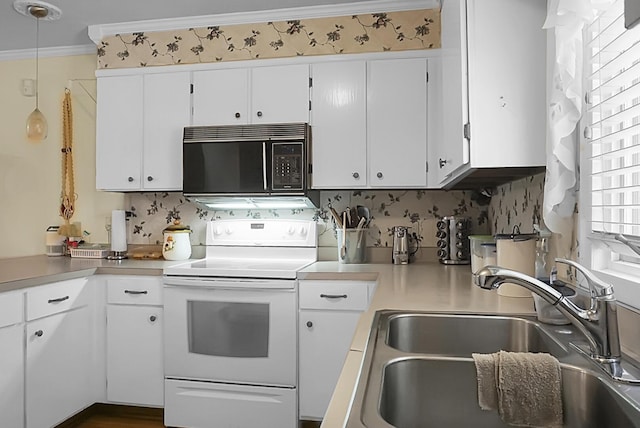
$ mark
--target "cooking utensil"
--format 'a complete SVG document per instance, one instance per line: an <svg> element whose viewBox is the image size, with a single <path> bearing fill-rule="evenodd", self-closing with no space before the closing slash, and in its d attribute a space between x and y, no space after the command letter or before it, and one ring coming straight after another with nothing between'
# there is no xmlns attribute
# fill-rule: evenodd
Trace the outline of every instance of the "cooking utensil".
<svg viewBox="0 0 640 428"><path fill-rule="evenodd" d="M341 259L345 260L346 254L346 236L347 216L347 212L343 212L342 233L342 239L340 255Z"/></svg>
<svg viewBox="0 0 640 428"><path fill-rule="evenodd" d="M342 221L339 214L338 213L333 207L329 207L329 211L333 218L338 228L342 228Z"/></svg>

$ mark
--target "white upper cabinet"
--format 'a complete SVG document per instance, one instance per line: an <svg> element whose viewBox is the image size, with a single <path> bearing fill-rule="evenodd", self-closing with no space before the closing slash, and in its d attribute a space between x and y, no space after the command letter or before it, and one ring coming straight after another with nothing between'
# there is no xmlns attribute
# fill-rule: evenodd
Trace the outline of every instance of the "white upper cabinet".
<svg viewBox="0 0 640 428"><path fill-rule="evenodd" d="M367 186L366 95L366 62L362 61L342 62L320 63L312 65L312 101L311 120L313 136L312 152L313 166L313 178L312 183L315 188L355 188Z"/></svg>
<svg viewBox="0 0 640 428"><path fill-rule="evenodd" d="M144 77L144 131L142 188L146 190L182 190L182 153L183 127L190 125L190 73L170 73L168 74L152 74Z"/></svg>
<svg viewBox="0 0 640 428"><path fill-rule="evenodd" d="M222 69L193 72L193 79L194 90L193 99L193 111L192 122L194 126L205 125L222 125L245 124L249 123L249 69L241 68L237 69Z"/></svg>
<svg viewBox="0 0 640 428"><path fill-rule="evenodd" d="M369 174L369 186L374 187L426 187L427 180L427 60L422 58L412 59L384 60L370 61L368 65L368 109L367 114Z"/></svg>
<svg viewBox="0 0 640 428"><path fill-rule="evenodd" d="M444 135L438 146L439 178L443 185L454 182L478 169L484 169L483 176L490 176L492 167L502 175L510 173L503 168L533 168L545 165L546 123L546 32L542 28L546 13L546 2L542 0L454 0L442 4L442 42Z"/></svg>
<svg viewBox="0 0 640 428"><path fill-rule="evenodd" d="M131 191L136 190L181 190L182 184L182 129L190 124L190 72L101 77L97 79L98 94L96 136L96 188L103 190Z"/></svg>
<svg viewBox="0 0 640 428"><path fill-rule="evenodd" d="M209 70L203 71L194 71L193 76L194 89L193 100L193 125L223 125L269 123L309 122L309 68L308 64L293 65Z"/></svg>
<svg viewBox="0 0 640 428"><path fill-rule="evenodd" d="M142 143L143 139L143 75L130 76L106 77L97 79L97 110L96 133L96 188L103 190L135 190L141 188Z"/></svg>
<svg viewBox="0 0 640 428"><path fill-rule="evenodd" d="M352 62L338 62L313 64L312 107L313 155L313 188L422 188L427 186L427 58L404 58L398 59Z"/></svg>

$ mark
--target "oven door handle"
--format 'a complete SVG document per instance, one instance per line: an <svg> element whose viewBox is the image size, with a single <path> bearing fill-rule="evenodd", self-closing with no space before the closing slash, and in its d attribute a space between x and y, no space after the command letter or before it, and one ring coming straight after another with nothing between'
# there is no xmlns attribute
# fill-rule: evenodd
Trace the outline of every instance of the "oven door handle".
<svg viewBox="0 0 640 428"><path fill-rule="evenodd" d="M169 286L175 286L195 288L224 289L236 289L275 290L279 289L286 290L291 290L295 288L296 280L284 280L278 279L268 280L252 279L252 280L232 278L218 279L220 278L206 278L200 277L194 278L165 276L163 280L164 285Z"/></svg>

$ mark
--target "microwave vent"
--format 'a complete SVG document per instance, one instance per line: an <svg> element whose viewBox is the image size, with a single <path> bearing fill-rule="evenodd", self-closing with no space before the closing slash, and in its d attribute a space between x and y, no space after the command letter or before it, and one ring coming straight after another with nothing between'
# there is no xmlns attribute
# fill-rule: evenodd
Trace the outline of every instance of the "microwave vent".
<svg viewBox="0 0 640 428"><path fill-rule="evenodd" d="M267 124L245 125L211 126L193 126L184 128L184 143L197 142L226 142L272 140L305 140L309 131L309 127L307 123L286 123L284 124Z"/></svg>

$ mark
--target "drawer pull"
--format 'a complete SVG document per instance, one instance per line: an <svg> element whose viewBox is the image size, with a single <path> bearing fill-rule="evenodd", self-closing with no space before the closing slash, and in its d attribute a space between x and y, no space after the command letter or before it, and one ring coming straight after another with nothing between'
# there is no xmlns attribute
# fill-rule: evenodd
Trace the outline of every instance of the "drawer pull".
<svg viewBox="0 0 640 428"><path fill-rule="evenodd" d="M38 330L35 332L35 336L40 337L44 336L43 335L43 331L42 330Z"/></svg>
<svg viewBox="0 0 640 428"><path fill-rule="evenodd" d="M309 328L313 327L313 323L311 321L307 321L306 324L307 327Z"/></svg>
<svg viewBox="0 0 640 428"><path fill-rule="evenodd" d="M345 299L348 297L347 294L336 295L330 294L320 294L321 299L322 298L333 299L341 299L339 298Z"/></svg>
<svg viewBox="0 0 640 428"><path fill-rule="evenodd" d="M155 322L157 318L155 315L153 315L149 317L149 319L151 322Z"/></svg>
<svg viewBox="0 0 640 428"><path fill-rule="evenodd" d="M49 299L48 302L49 304L58 303L65 301L69 299L69 296L66 296L62 297L53 299Z"/></svg>
<svg viewBox="0 0 640 428"><path fill-rule="evenodd" d="M132 290L124 290L124 293L129 294L135 295L148 294L148 291L146 290L142 291Z"/></svg>

